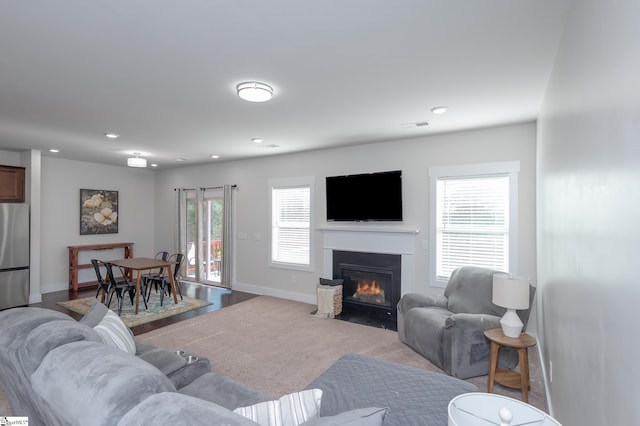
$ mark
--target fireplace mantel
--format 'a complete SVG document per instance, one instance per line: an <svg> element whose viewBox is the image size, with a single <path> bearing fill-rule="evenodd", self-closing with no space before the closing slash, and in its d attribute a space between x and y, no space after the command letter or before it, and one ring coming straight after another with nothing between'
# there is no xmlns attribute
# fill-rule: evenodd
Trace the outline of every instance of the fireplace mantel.
<svg viewBox="0 0 640 426"><path fill-rule="evenodd" d="M328 225L324 226L316 227L316 230L327 232L363 232L386 233L402 233L415 234L419 233L419 229L398 227L369 226L342 226L336 225L334 226Z"/></svg>
<svg viewBox="0 0 640 426"><path fill-rule="evenodd" d="M419 230L401 227L359 226L328 226L315 228L323 233L323 277L333 277L333 250L391 254L400 254L402 259L402 285L401 291L403 295L413 291L414 262L416 239Z"/></svg>

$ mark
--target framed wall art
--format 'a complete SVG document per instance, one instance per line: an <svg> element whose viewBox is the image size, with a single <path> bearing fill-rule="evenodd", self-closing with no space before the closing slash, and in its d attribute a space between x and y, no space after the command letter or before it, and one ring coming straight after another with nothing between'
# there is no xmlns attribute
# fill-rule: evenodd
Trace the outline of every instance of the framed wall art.
<svg viewBox="0 0 640 426"><path fill-rule="evenodd" d="M118 191L85 189L80 189L80 235L103 234L107 234L118 233Z"/></svg>

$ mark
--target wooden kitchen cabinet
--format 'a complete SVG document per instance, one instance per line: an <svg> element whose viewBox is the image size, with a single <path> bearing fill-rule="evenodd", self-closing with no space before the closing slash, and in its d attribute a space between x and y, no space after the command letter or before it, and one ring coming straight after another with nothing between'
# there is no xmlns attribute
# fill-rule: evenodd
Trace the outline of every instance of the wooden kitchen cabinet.
<svg viewBox="0 0 640 426"><path fill-rule="evenodd" d="M25 198L25 167L4 166L0 166L0 202L24 202Z"/></svg>

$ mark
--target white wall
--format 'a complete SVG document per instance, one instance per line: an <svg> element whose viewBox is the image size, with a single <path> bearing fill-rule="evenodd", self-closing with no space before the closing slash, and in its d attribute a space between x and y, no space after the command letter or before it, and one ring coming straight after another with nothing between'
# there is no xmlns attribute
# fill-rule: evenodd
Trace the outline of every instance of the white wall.
<svg viewBox="0 0 640 426"><path fill-rule="evenodd" d="M42 157L42 209L40 242L41 246L41 287L42 293L68 289L68 246L117 242L134 242L134 255L153 257L154 237L154 207L154 171L113 166L59 159L50 157ZM94 235L79 235L80 189L102 189L119 191L119 230L118 234ZM84 270L79 281L96 280L92 270ZM118 257L118 253L88 252L83 255L87 257L92 253L97 257L112 256ZM83 262L89 262L86 257Z"/></svg>
<svg viewBox="0 0 640 426"><path fill-rule="evenodd" d="M640 380L638 325L640 229L638 222L640 207L640 41L640 3L636 0L582 0L573 3L538 123L538 334L543 353L552 413L563 425L640 425L637 384Z"/></svg>
<svg viewBox="0 0 640 426"><path fill-rule="evenodd" d="M292 271L268 267L269 249L269 230L268 179L310 176L315 177L315 226L326 225L325 208L325 177L331 175L403 169L404 223L383 225L419 229L416 239L416 266L413 279L414 291L422 291L428 286L428 251L422 248L422 241L428 241L428 167L513 160L521 160L519 196L519 272L535 278L535 123L524 124L380 143L192 167L187 167L157 172L156 185L156 250L173 247L174 187L196 188L226 184L237 184L236 230L249 235L247 240L236 240L236 278L232 287L315 303L315 285L322 272L322 233L315 230L315 272Z"/></svg>
<svg viewBox="0 0 640 426"><path fill-rule="evenodd" d="M17 152L0 150L0 165L15 166L22 166L21 162L20 153Z"/></svg>

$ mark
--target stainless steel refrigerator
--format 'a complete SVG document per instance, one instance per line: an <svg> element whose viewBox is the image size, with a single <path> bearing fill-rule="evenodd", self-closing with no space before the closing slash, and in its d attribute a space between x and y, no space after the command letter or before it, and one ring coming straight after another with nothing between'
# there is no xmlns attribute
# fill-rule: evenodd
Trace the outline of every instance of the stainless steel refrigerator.
<svg viewBox="0 0 640 426"><path fill-rule="evenodd" d="M29 289L29 261L30 257L29 242L29 205L23 204L0 203L0 309L28 305Z"/></svg>

